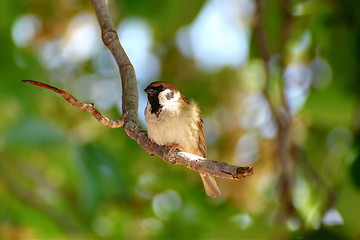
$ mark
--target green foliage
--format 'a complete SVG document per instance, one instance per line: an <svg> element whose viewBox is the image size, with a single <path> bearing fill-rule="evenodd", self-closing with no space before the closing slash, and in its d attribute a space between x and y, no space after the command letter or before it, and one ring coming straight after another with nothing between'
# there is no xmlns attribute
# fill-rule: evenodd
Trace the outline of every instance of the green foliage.
<svg viewBox="0 0 360 240"><path fill-rule="evenodd" d="M360 169L360 153L359 155L360 145L359 136L357 136L357 140L356 138L354 142L355 142L354 146L356 147L356 156L352 163L349 167L349 174L352 181L355 187L359 190L360 190L360 177L359 173Z"/></svg>
<svg viewBox="0 0 360 240"><path fill-rule="evenodd" d="M360 54L360 6L358 1L264 1L264 26L271 57L267 74L255 32L255 13L248 9L251 18L240 17L250 34L246 48L250 52L245 64L237 67L227 66L206 71L200 67L191 49L188 55L182 52L178 46L179 30L192 24L210 1L170 0L118 0L109 2L116 26L129 17L142 19L154 34L148 50L156 56L160 64L158 75L154 79L139 80L139 89L154 80L169 81L178 87L184 95L196 101L202 110L206 125L209 158L239 165L247 165L246 158L253 158L254 175L238 181L218 180L224 197L210 200L204 193L198 174L180 166L168 165L160 159L150 156L134 141L130 139L119 129L108 129L97 122L92 116L73 107L52 92L21 83L21 79L31 79L49 83L69 92L82 101L94 101L104 114L114 119L119 117L120 102L120 87L117 69L101 44L99 33L88 55L80 60L73 48L67 57L65 46L76 30L76 17L94 13L88 1L0 1L0 34L1 38L0 95L0 239L84 238L127 239L333 239L352 239L360 236L358 224L360 193L359 100ZM289 136L291 161L293 167L291 197L295 212L289 215L282 193L282 174L277 151L277 129L264 130L274 119L269 118L259 123L263 113L258 109L268 108L268 102L263 97L265 82L269 80L266 91L277 112L284 112L285 72L288 66L296 66L311 72L312 79L304 94L304 102L292 116ZM41 23L37 33L23 45L17 43L13 31L18 20L27 15L35 16ZM114 97L113 102L101 102L100 91L105 91L105 97ZM109 82L115 83L109 88L119 93L115 97L104 90ZM306 73L295 88L300 89L306 82ZM81 40L81 46L91 42L90 38ZM243 144L256 141L256 147ZM238 5L253 1L234 1ZM217 36L220 42L229 36ZM93 21L87 18L82 24ZM219 31L214 25L213 32ZM230 2L224 0L224 6Z"/></svg>

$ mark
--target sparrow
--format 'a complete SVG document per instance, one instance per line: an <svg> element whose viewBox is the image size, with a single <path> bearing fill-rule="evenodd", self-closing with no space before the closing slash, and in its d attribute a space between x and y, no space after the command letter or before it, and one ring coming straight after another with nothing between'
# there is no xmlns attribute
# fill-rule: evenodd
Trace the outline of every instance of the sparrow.
<svg viewBox="0 0 360 240"><path fill-rule="evenodd" d="M201 117L199 108L195 102L189 100L181 94L179 90L169 83L161 81L157 81L149 84L144 90L147 94L148 100L145 110L145 116L147 129L149 138L159 145L163 145L178 146L183 151L201 156L205 158L206 156L206 144L204 134L202 117ZM214 178L214 177L201 173L200 174L206 194L211 197L214 198L221 196L221 193Z"/></svg>

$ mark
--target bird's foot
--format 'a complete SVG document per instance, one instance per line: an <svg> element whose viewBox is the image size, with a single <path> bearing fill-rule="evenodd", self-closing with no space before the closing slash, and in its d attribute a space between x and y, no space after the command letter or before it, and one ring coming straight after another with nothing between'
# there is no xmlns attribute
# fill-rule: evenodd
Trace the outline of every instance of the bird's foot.
<svg viewBox="0 0 360 240"><path fill-rule="evenodd" d="M169 153L173 153L177 151L177 150L182 148L181 147L179 144L167 144L165 145L169 152Z"/></svg>
<svg viewBox="0 0 360 240"><path fill-rule="evenodd" d="M181 148L182 147L178 144L167 144L165 145L167 150L168 150L168 154L169 158L168 159L168 163L174 164L176 161L176 154Z"/></svg>

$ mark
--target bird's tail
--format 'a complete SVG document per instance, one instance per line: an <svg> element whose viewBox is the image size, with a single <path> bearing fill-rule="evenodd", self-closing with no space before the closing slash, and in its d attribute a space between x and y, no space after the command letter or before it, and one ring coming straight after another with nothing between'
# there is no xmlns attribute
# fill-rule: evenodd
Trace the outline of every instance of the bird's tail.
<svg viewBox="0 0 360 240"><path fill-rule="evenodd" d="M204 174L201 173L200 175L205 189L206 194L210 197L215 198L221 196L221 193L219 188L214 177Z"/></svg>

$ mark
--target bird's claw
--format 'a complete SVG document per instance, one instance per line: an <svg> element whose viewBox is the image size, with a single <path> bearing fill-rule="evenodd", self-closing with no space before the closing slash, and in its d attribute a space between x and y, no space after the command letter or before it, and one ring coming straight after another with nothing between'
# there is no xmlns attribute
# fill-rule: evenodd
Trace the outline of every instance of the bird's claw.
<svg viewBox="0 0 360 240"><path fill-rule="evenodd" d="M181 148L182 147L178 144L167 144L165 145L169 152L169 153L173 153L177 151L177 150Z"/></svg>

